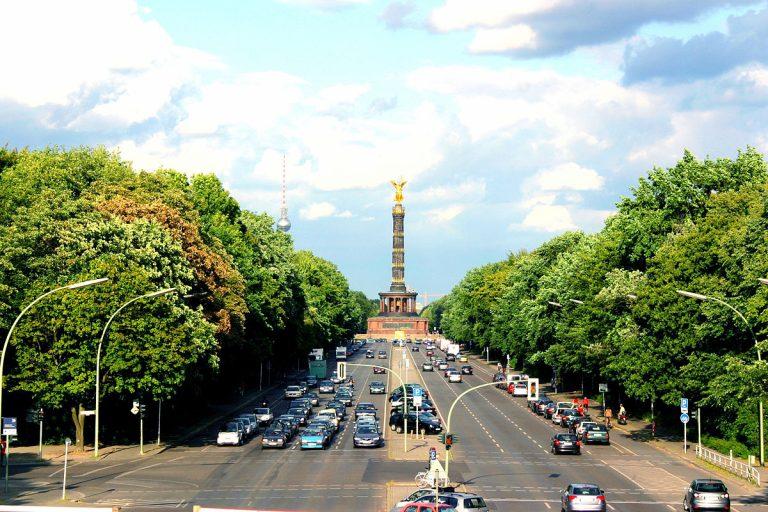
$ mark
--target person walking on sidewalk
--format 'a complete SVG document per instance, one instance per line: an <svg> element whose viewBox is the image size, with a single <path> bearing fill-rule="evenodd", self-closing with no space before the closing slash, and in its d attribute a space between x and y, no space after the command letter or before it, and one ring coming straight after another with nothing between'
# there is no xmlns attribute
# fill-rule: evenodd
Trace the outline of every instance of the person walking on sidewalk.
<svg viewBox="0 0 768 512"><path fill-rule="evenodd" d="M584 396L582 402L582 403L587 414L589 413L589 401L588 397Z"/></svg>

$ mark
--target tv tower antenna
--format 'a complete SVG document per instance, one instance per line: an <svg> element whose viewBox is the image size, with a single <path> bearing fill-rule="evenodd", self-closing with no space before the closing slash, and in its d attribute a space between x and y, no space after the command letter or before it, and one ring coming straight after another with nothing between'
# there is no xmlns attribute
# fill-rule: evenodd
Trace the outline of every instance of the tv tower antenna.
<svg viewBox="0 0 768 512"><path fill-rule="evenodd" d="M283 154L282 181L281 203L280 218L277 223L277 229L283 232L287 232L291 229L291 224L288 216L286 186L286 157L284 152Z"/></svg>

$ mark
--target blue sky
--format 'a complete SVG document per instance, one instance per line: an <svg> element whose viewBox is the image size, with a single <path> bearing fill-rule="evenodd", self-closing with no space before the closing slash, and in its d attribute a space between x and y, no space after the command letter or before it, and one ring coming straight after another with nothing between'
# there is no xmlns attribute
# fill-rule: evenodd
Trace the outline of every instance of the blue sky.
<svg viewBox="0 0 768 512"><path fill-rule="evenodd" d="M419 293L445 294L471 267L503 258L511 251L530 249L565 229L596 231L637 178L655 165L671 166L687 147L700 156L733 156L747 144L768 151L768 2L747 0L404 0L110 1L3 2L2 18L17 20L0 33L0 46L9 49L0 83L0 143L16 146L102 144L118 150L138 168L171 167L190 173L215 172L245 208L278 215L281 154L287 154L290 215L296 244L336 262L354 286L372 296L389 284L392 178L406 177L406 282Z"/></svg>

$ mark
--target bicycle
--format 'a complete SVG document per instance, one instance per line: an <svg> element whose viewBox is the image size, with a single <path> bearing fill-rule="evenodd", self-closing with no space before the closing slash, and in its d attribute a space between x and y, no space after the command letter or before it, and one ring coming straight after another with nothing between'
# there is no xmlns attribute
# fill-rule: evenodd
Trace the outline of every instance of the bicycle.
<svg viewBox="0 0 768 512"><path fill-rule="evenodd" d="M429 473L425 471L417 473L415 477L415 481L420 488L425 488L423 487L429 488L433 487L433 479L429 478Z"/></svg>

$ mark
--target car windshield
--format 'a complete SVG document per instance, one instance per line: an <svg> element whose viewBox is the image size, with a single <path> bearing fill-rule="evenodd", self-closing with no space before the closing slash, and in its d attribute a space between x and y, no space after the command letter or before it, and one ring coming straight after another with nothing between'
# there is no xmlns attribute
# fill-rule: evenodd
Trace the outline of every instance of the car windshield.
<svg viewBox="0 0 768 512"><path fill-rule="evenodd" d="M325 380L320 382L320 386L326 387L334 385L333 384L332 382L328 380Z"/></svg>
<svg viewBox="0 0 768 512"><path fill-rule="evenodd" d="M323 436L323 434L321 430L317 429L308 429L304 431L302 435L305 436L319 437Z"/></svg>
<svg viewBox="0 0 768 512"><path fill-rule="evenodd" d="M302 415L304 414L304 410L302 408L296 407L297 408L292 408L288 410L288 414L293 415Z"/></svg>
<svg viewBox="0 0 768 512"><path fill-rule="evenodd" d="M361 434L378 434L378 433L373 427L369 426L363 426L358 429L358 433Z"/></svg>
<svg viewBox="0 0 768 512"><path fill-rule="evenodd" d="M574 486L572 492L573 495L586 496L596 496L600 494L599 488L594 486Z"/></svg>
<svg viewBox="0 0 768 512"><path fill-rule="evenodd" d="M255 414L262 415L268 414L270 413L270 409L266 408L257 408Z"/></svg>
<svg viewBox="0 0 768 512"><path fill-rule="evenodd" d="M430 421L434 421L437 419L432 414L426 413L422 413L420 414L419 415L419 421L430 422Z"/></svg>
<svg viewBox="0 0 768 512"><path fill-rule="evenodd" d="M594 424L596 425L588 425L587 428L588 431L598 431L607 432L607 427L603 425L598 425Z"/></svg>
<svg viewBox="0 0 768 512"><path fill-rule="evenodd" d="M463 504L464 508L469 509L482 508L486 508L487 506L482 497L477 496L477 497L464 498Z"/></svg>
<svg viewBox="0 0 768 512"><path fill-rule="evenodd" d="M268 428L264 433L265 436L280 436L282 435L282 431L278 429L272 428Z"/></svg>
<svg viewBox="0 0 768 512"><path fill-rule="evenodd" d="M287 391L298 391L300 390L299 386L288 386L287 389Z"/></svg>
<svg viewBox="0 0 768 512"><path fill-rule="evenodd" d="M559 434L558 433L557 438L563 441L577 441L578 437L574 434Z"/></svg>
<svg viewBox="0 0 768 512"><path fill-rule="evenodd" d="M727 492L727 490L723 483L719 482L699 482L696 486L696 491L701 492L723 493Z"/></svg>
<svg viewBox="0 0 768 512"><path fill-rule="evenodd" d="M238 423L236 422L229 422L225 424L220 428L220 432L237 432L238 430Z"/></svg>

